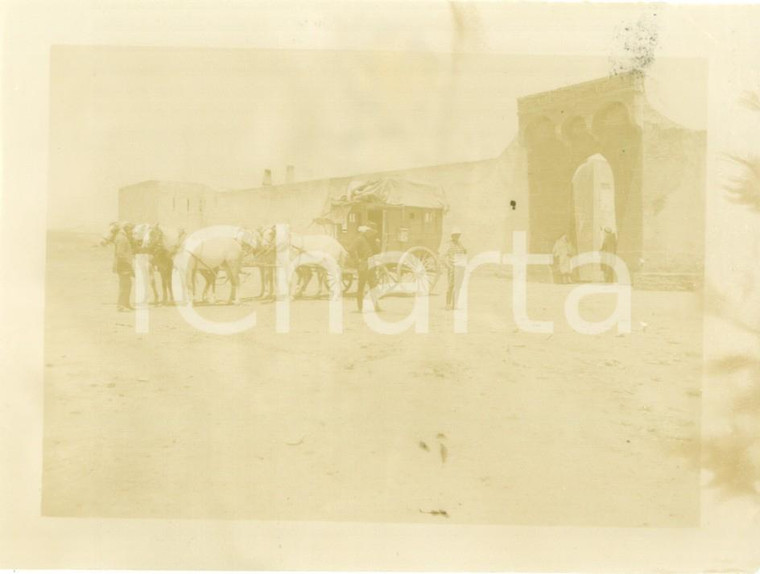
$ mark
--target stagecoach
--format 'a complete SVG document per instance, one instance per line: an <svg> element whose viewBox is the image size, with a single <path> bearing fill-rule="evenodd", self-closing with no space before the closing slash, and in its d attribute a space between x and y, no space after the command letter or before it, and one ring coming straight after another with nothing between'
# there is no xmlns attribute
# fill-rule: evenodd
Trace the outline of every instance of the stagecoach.
<svg viewBox="0 0 760 574"><path fill-rule="evenodd" d="M366 181L356 181L327 197L321 213L311 224L322 228L319 233L333 238L350 253L360 234L359 229L362 225L376 228L380 241L380 253L376 255L373 268L381 293L398 292L420 292L423 282L426 292L432 292L441 274L441 263L438 256L442 238L443 218L448 209L442 187L393 178L383 178ZM244 282L256 270L272 272L276 267L271 249L264 252L251 252L244 258L241 278ZM325 270L318 266L304 265L299 268L306 272L305 285L295 286L296 296L312 296L316 293L304 293L313 269L317 271L318 279L314 284L321 294L326 284ZM351 261L341 269L343 292L349 292L357 277L356 262ZM264 295L266 289L262 281L260 297ZM226 277L220 276L218 282L226 282Z"/></svg>
<svg viewBox="0 0 760 574"><path fill-rule="evenodd" d="M337 239L349 252L359 236L359 227L372 226L377 230L381 244L381 253L377 256L380 263L376 268L378 283L388 288L403 286L418 288L421 281L426 282L428 291L432 291L441 274L441 265L438 255L442 238L443 218L447 210L444 193L441 187L394 178L384 178L367 181L352 182L338 195L328 198L323 214L314 221L321 225L326 233ZM343 270L343 289L348 292L356 277L356 268L350 267Z"/></svg>

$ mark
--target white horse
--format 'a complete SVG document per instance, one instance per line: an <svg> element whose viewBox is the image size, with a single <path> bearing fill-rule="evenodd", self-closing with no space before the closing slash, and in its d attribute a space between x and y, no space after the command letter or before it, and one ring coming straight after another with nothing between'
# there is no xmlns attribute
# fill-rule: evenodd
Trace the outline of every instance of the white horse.
<svg viewBox="0 0 760 574"><path fill-rule="evenodd" d="M319 283L319 296L322 292L322 287L326 285L329 291L335 286L329 281L338 282L337 288L334 292L340 292L340 284L342 269L346 264L348 259L348 252L336 239L327 235L305 235L290 233L288 244L284 245L276 235L275 228L271 227L264 231L262 235L263 245L271 250L272 246L276 246L275 253L285 250L288 256L290 265L295 268L295 278L297 282L293 298L300 298L311 281L314 269L316 270ZM331 269L337 271L337 277L329 273ZM337 264L338 269L332 268Z"/></svg>
<svg viewBox="0 0 760 574"><path fill-rule="evenodd" d="M211 290L213 302L216 277L219 270L223 270L230 281L230 292L229 303L239 304L239 276L243 257L251 251L260 248L260 235L239 227L222 226L201 230L201 236L192 235L192 244L188 244L188 239L182 230L165 230L158 226L153 226L148 243L158 252L163 251L170 255L173 267L177 267L183 275L184 285L187 292L187 303L195 302L195 282L198 272L204 277L206 284L201 298L206 301Z"/></svg>

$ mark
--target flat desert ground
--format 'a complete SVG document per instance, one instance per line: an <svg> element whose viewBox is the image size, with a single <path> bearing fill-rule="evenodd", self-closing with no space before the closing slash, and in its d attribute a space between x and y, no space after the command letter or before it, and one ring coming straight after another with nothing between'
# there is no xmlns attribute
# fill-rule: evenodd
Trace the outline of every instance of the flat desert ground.
<svg viewBox="0 0 760 574"><path fill-rule="evenodd" d="M702 313L697 292L634 291L631 334L581 335L569 328L562 307L572 287L535 281L527 286L531 318L555 321L553 335L524 333L514 323L510 277L487 267L473 275L469 304L469 333L455 335L452 314L444 309L444 277L430 298L430 332L381 335L370 330L350 294L344 301L344 334L328 333L328 301L306 300L291 303L291 333L275 332L275 305L254 300L255 277L245 280L241 306L216 305L198 308L203 315L221 322L256 311L258 326L238 335L210 335L191 327L174 307L151 307L148 333L136 333L134 314L115 311L117 277L111 272L112 248L96 247L97 236L67 232L50 232L47 246L43 509L47 516L350 521L541 525L688 527L699 521L699 445L702 362ZM384 298L383 320L401 321L412 308L409 297ZM609 295L586 299L581 311L588 319L606 317L613 305Z"/></svg>

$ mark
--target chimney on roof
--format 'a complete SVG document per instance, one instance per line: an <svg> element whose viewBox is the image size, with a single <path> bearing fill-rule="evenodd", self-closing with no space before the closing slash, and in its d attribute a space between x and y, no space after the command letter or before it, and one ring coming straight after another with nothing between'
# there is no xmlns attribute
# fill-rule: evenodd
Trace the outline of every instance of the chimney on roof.
<svg viewBox="0 0 760 574"><path fill-rule="evenodd" d="M262 186L271 186L272 184L272 174L271 169L266 169L265 168L262 182Z"/></svg>
<svg viewBox="0 0 760 574"><path fill-rule="evenodd" d="M286 168L286 184L293 184L295 181L295 167L292 165L287 165Z"/></svg>

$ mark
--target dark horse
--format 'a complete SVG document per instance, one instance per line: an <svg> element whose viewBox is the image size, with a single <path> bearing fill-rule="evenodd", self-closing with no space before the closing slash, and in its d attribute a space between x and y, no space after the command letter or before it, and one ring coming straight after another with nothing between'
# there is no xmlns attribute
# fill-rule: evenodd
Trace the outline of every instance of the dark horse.
<svg viewBox="0 0 760 574"><path fill-rule="evenodd" d="M149 226L141 238L141 247L151 255L151 262L160 275L162 286L162 305L174 304L174 297L172 287L172 274L174 267L174 257L182 244L185 234L184 229L180 228L176 230L165 230L158 224Z"/></svg>

